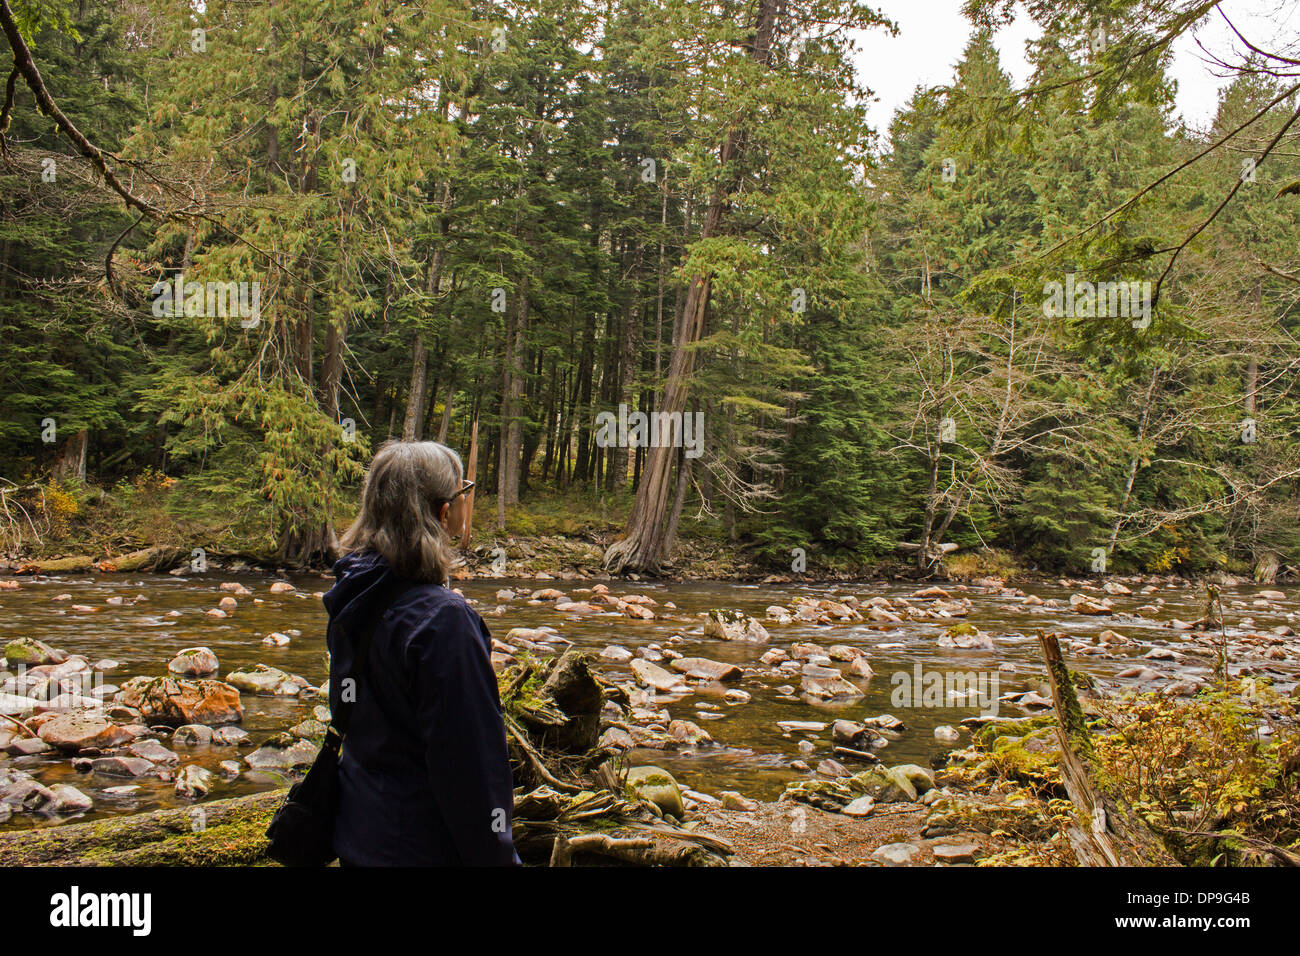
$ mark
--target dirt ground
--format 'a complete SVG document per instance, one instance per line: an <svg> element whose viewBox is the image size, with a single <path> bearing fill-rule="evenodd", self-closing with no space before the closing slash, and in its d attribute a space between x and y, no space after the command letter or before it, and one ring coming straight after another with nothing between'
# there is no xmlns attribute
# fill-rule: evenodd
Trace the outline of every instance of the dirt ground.
<svg viewBox="0 0 1300 956"><path fill-rule="evenodd" d="M887 844L908 843L920 850L906 866L968 865L972 863L936 863L935 847L977 846L974 858L1003 849L998 840L983 833L965 832L931 838L921 836L928 808L914 802L877 806L869 817L854 817L820 810L799 802L761 803L755 812L715 809L705 814L696 830L728 841L735 849L733 865L766 866L874 866L889 865L871 857L876 850Z"/></svg>

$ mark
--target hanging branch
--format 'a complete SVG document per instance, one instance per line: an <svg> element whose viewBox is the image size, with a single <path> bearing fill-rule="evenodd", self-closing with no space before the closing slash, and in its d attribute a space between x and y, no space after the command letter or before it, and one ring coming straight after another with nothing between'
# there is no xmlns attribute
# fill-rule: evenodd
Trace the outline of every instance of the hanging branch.
<svg viewBox="0 0 1300 956"><path fill-rule="evenodd" d="M52 118L56 124L73 143L81 154L97 168L110 188L119 194L127 205L137 209L151 218L157 219L162 217L153 206L131 192L109 167L103 151L93 145L61 111L46 87L28 47L19 30L6 0L0 0L0 24L10 45L14 59L14 71L21 74L35 97L41 111ZM11 73L3 115L6 122L9 117L15 74Z"/></svg>

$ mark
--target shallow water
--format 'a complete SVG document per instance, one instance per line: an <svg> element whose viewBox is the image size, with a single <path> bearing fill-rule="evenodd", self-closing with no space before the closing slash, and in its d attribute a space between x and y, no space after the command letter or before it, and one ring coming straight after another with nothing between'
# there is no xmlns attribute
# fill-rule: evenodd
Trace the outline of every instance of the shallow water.
<svg viewBox="0 0 1300 956"><path fill-rule="evenodd" d="M886 763L926 763L957 745L937 742L932 731L980 713L977 704L901 707L894 688L919 665L925 671L975 673L997 680L997 694L1036 689L1043 672L1035 634L1043 628L1086 640L1109 627L1139 641L1112 658L1070 657L1070 667L1092 673L1110 687L1138 684L1112 677L1153 647L1168 647L1187 655L1182 661L1141 660L1162 676L1142 686L1152 690L1172 680L1209 675L1213 658L1187 653L1209 639L1169 628L1168 621L1197 619L1203 594L1190 586L1161 585L1155 593L1111 597L1116 613L1110 617L1085 617L1067 608L1071 590L1054 584L1027 588L1034 595L1066 601L1065 608L1042 608L978 588L946 587L953 597L968 597L974 605L969 616L942 623L781 625L764 620L773 640L765 645L704 639L698 615L715 607L738 608L762 620L769 604L791 607L795 598L906 597L917 589L914 583L760 585L713 581L680 583L606 582L614 595L644 594L659 602L656 621L635 621L617 612L582 616L557 613L552 602L527 603L534 588L556 587L579 601L594 581L472 580L457 584L479 607L494 635L502 638L511 627L549 625L579 646L596 652L613 643L634 651L653 643L683 653L760 669L733 684L753 695L747 704L726 703L721 685L702 685L681 699L654 705L674 717L694 720L714 738L716 746L675 752L641 749L629 753L629 763L655 763L670 769L684 786L712 793L731 788L758 799L773 799L788 780L806 776L788 765L798 758L813 766L831 754L830 732L783 734L777 721L856 719L892 712L907 726L879 755ZM324 642L325 615L318 595L333 579L315 574L290 575L298 591L271 595L269 574L211 572L204 575L84 575L22 580L21 590L0 592L0 643L26 635L93 661L108 657L121 663L104 680L119 685L133 675L164 675L169 659L180 649L201 644L218 654L221 675L260 662L300 675L318 686L327 676ZM799 686L798 676L776 676L758 660L765 651L797 642L861 646L876 673L868 680L853 679L867 696L844 704L827 704L777 691L783 685ZM1289 587L1286 600L1255 608L1255 586L1224 590L1231 664L1272 680L1284 692L1294 686L1300 666L1300 638L1286 637L1283 660L1265 659L1263 645L1240 640L1285 625L1298 626L1300 588ZM134 781L75 773L68 757L0 758L0 766L21 766L45 784L68 782L95 799L95 807L80 819L189 804L167 783L145 777ZM265 739L310 715L315 701L242 695L252 745L238 748L174 746L183 763L197 762L215 771L219 762L247 754ZM966 620L994 639L994 651L941 648L935 644L947 625ZM284 784L280 774L247 772L232 782L219 777L208 799L235 796ZM223 581L237 581L253 591L227 619L208 618L204 612L218 605ZM18 812L3 829L50 825L76 818L48 819ZM265 634L301 630L286 648L262 645ZM632 682L630 667L601 661L601 668L617 680ZM495 615L496 591L505 588L523 592ZM134 783L140 788L126 796L105 795L104 789ZM1012 717L1029 713L1005 702L999 712ZM810 755L797 750L804 737L816 746ZM74 603L98 608L93 613L73 611ZM1161 599L1157 611L1134 612ZM1016 667L1015 673L998 672L1004 662ZM1082 591L1097 600L1107 596L1099 591Z"/></svg>

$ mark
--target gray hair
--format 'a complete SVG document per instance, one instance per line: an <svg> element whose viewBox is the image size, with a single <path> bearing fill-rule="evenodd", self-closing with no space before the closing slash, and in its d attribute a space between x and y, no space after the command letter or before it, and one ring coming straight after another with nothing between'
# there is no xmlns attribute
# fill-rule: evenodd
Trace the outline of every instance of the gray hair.
<svg viewBox="0 0 1300 956"><path fill-rule="evenodd" d="M396 440L385 442L376 453L365 478L359 514L339 541L345 554L373 549L383 556L397 575L408 580L447 584L452 561L451 543L438 517L442 507L461 489L463 470L458 454L440 442L408 442Z"/></svg>

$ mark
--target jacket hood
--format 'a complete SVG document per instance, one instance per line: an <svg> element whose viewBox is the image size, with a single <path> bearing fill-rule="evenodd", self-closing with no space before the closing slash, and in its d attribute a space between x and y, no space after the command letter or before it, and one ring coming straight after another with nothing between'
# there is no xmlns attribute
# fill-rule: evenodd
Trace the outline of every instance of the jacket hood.
<svg viewBox="0 0 1300 956"><path fill-rule="evenodd" d="M357 621L373 620L377 611L383 611L376 605L396 580L396 576L385 559L376 551L362 551L344 556L333 565L337 583L324 595L323 603L332 623L342 626L346 631L354 631L352 624Z"/></svg>

